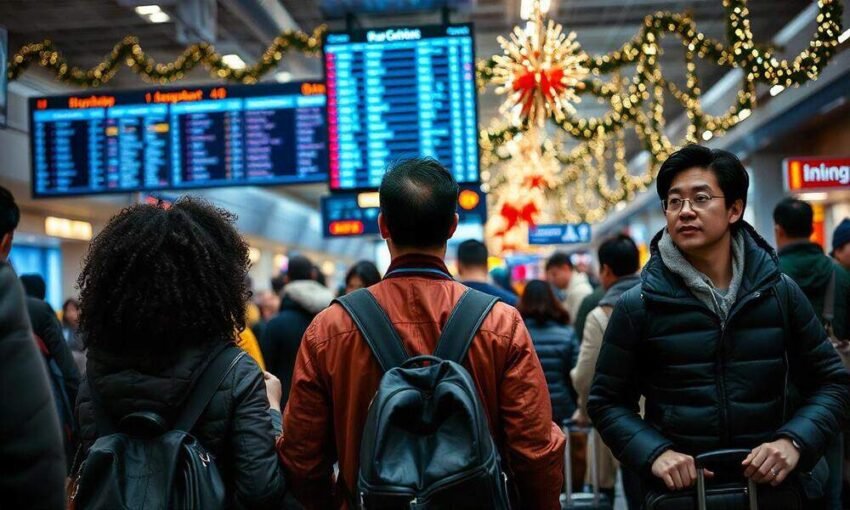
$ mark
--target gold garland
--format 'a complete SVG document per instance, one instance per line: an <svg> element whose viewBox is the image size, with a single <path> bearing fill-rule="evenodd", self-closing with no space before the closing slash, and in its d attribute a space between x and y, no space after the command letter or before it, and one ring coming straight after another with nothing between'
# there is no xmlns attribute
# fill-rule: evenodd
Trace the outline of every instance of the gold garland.
<svg viewBox="0 0 850 510"><path fill-rule="evenodd" d="M287 31L278 36L259 58L255 64L244 69L236 69L226 64L212 44L204 42L189 46L171 63L158 63L144 51L136 36L128 36L114 46L111 52L102 62L87 70L70 65L50 40L25 45L10 60L7 72L9 80L14 80L34 62L54 72L58 80L78 87L98 87L110 81L118 71L122 62L148 82L164 84L179 80L198 65L204 66L214 78L230 81L251 84L258 82L262 76L275 68L287 53L295 51L312 56L320 55L322 38L327 26L321 25L310 34L299 31Z"/></svg>

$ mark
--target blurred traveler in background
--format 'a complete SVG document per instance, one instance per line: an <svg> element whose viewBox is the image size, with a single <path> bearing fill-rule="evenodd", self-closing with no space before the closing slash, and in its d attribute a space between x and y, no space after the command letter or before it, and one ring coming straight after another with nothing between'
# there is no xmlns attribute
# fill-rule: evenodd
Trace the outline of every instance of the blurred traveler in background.
<svg viewBox="0 0 850 510"><path fill-rule="evenodd" d="M298 255L290 258L287 272L285 278L286 283L281 292L281 302L279 314L269 321L265 328L261 342L262 351L268 370L281 381L283 392L281 408L286 407L297 353L304 333L315 316L329 306L334 297L332 292L315 280L317 272L312 263L307 257Z"/></svg>
<svg viewBox="0 0 850 510"><path fill-rule="evenodd" d="M254 324L253 329L255 335L258 339L262 339L266 326L270 320L276 316L280 307L280 296L274 292L269 290L260 291L256 296L255 303L257 307L260 315L258 322Z"/></svg>
<svg viewBox="0 0 850 510"><path fill-rule="evenodd" d="M810 237L814 231L813 223L814 215L811 205L801 200L789 197L779 202L773 212L775 234L781 271L791 277L804 293L821 322L827 327L832 342L847 367L850 362L850 295L850 275L835 261L825 254L821 246L811 241ZM842 436L840 433L826 451L826 459L830 470L827 497L829 508L841 508L843 456Z"/></svg>
<svg viewBox="0 0 850 510"><path fill-rule="evenodd" d="M557 299L551 285L541 280L531 280L526 286L517 306L530 335L536 352L542 366L548 387L554 423L561 424L571 417L576 409L575 391L569 377L570 370L575 366L579 347L573 328L568 325L570 321L569 313ZM573 490L582 490L584 483L586 451L586 434L570 433Z"/></svg>
<svg viewBox="0 0 850 510"><path fill-rule="evenodd" d="M465 240L458 245L457 252L458 279L463 285L496 297L506 304L516 307L517 301L517 295L491 283L487 267L488 251L485 244L477 240Z"/></svg>
<svg viewBox="0 0 850 510"><path fill-rule="evenodd" d="M127 426L124 417L137 412L155 413L168 427L174 423L192 392L194 383L219 356L233 356L233 364L190 432L210 452L223 480L228 508L281 508L285 486L274 447L279 410L270 411L264 376L252 358L235 354L234 333L245 326L245 302L249 294L245 279L248 269L248 246L233 227L234 216L203 201L184 197L167 209L150 205L131 206L114 217L92 242L78 281L81 294L81 330L88 347L88 376L77 404L83 447L81 461L97 438L108 433L101 426L105 420L115 430ZM78 497L82 499L101 487L88 487L80 481ZM150 487L150 491L163 491L166 487Z"/></svg>
<svg viewBox="0 0 850 510"><path fill-rule="evenodd" d="M381 281L381 275L374 263L364 260L356 263L350 268L345 277L345 295L361 288L367 288Z"/></svg>
<svg viewBox="0 0 850 510"><path fill-rule="evenodd" d="M613 309L622 294L641 282L637 273L639 266L639 252L633 240L628 235L619 235L603 242L598 249L601 285L605 292L599 303L587 316L577 363L570 373L573 384L577 393L579 407L573 416L578 425L589 425L587 414L587 401L605 331ZM598 474L602 490L608 492L610 499L614 499L614 490L618 465L611 452L596 434L597 442L595 446ZM624 486L630 509L637 510L641 505L639 487L634 491L635 480L624 473Z"/></svg>
<svg viewBox="0 0 850 510"><path fill-rule="evenodd" d="M502 266L493 268L490 272L490 275L494 283L504 290L516 295L516 291L513 286L510 269L507 267Z"/></svg>
<svg viewBox="0 0 850 510"><path fill-rule="evenodd" d="M641 275L641 284L625 292L613 311L605 334L588 400L588 415L618 460L645 477L650 488L676 490L692 486L697 479L693 455L725 448L752 449L742 464L745 476L758 483L776 486L791 478L794 485L803 475L806 482L806 509L823 505L826 466L820 459L850 415L850 374L843 367L805 295L791 279L781 274L775 252L743 219L750 178L739 159L729 152L691 145L673 153L661 166L656 187L668 224L651 242L651 258ZM637 413L640 395L645 396L645 419ZM790 387L800 389L799 401L791 396ZM737 469L720 475L740 476Z"/></svg>
<svg viewBox="0 0 850 510"><path fill-rule="evenodd" d="M27 297L31 297L42 300L46 300L46 283L40 274L24 274L19 277L22 286Z"/></svg>
<svg viewBox="0 0 850 510"><path fill-rule="evenodd" d="M557 295L564 305L572 318L577 316L582 301L594 291L586 274L580 272L575 269L569 255L561 252L555 252L548 260L545 267L547 280L555 289Z"/></svg>
<svg viewBox="0 0 850 510"><path fill-rule="evenodd" d="M77 367L82 377L86 375L86 348L82 339L79 334L79 320L80 306L79 301L73 298L69 298L63 303L61 319L63 336L71 351Z"/></svg>
<svg viewBox="0 0 850 510"><path fill-rule="evenodd" d="M80 383L80 374L75 363L71 350L64 339L61 325L52 308L45 301L32 297L25 297L26 306L34 341L42 355L51 385L65 445L66 455L71 458L76 442L76 425L73 414L73 405L76 400ZM11 250L15 230L20 220L20 211L9 191L0 186L0 261L6 261Z"/></svg>
<svg viewBox="0 0 850 510"><path fill-rule="evenodd" d="M298 355L291 393L284 417L284 432L279 449L296 495L307 508L353 508L360 469L360 449L369 408L384 371L352 318L341 305L335 304L317 316L306 333ZM431 159L412 159L400 163L385 174L380 189L381 211L378 220L381 235L386 241L393 260L383 281L366 290L384 310L407 354L432 354L452 309L469 289L452 279L444 262L447 242L457 227L458 184L441 164ZM477 388L490 430L497 443L503 464L510 467L512 484L517 488L524 509L560 510L559 494L563 481L564 438L559 428L552 423L549 397L543 372L519 313L512 307L497 302L478 328L463 363ZM415 453L401 450L388 453L387 464ZM465 459L447 457L444 462L462 465ZM476 493L485 508L487 494ZM334 481L334 463L339 462L339 475Z"/></svg>
<svg viewBox="0 0 850 510"><path fill-rule="evenodd" d="M604 285L600 284L598 287L594 288L593 292L583 299L579 307L577 314L573 319L573 323L576 334L580 344L583 340L583 335L588 314L595 308L596 308L606 291Z"/></svg>
<svg viewBox="0 0 850 510"><path fill-rule="evenodd" d="M835 229L833 233L832 244L832 255L844 269L850 272L850 218L845 218Z"/></svg>

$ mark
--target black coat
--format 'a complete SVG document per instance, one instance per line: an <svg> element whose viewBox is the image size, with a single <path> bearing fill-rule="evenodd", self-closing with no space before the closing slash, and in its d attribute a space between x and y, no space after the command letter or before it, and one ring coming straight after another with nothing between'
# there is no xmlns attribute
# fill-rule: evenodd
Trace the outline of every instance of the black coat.
<svg viewBox="0 0 850 510"><path fill-rule="evenodd" d="M282 389L281 409L285 408L288 400L295 361L301 342L302 337L315 315L306 310L303 306L288 296L283 296L279 314L266 323L260 343L266 369L281 381Z"/></svg>
<svg viewBox="0 0 850 510"><path fill-rule="evenodd" d="M691 455L718 448L751 448L780 437L793 438L801 447L800 470L810 470L823 453L826 446L847 420L850 403L850 375L842 365L803 292L788 278L780 275L775 252L746 224L745 271L738 295L725 324L684 286L684 282L664 265L656 247L661 234L652 242L652 257L642 273L642 284L626 292L615 307L605 334L588 403L589 416L616 457L630 467L648 476L654 460L668 448ZM639 395L646 396L645 421L637 414ZM796 405L787 398L791 388L802 397Z"/></svg>
<svg viewBox="0 0 850 510"><path fill-rule="evenodd" d="M66 472L66 462L56 409L42 355L34 343L25 307L23 291L14 272L8 264L0 261L0 394L0 504L0 508L64 509L64 487Z"/></svg>
<svg viewBox="0 0 850 510"><path fill-rule="evenodd" d="M191 433L214 455L227 488L228 498L233 508L281 508L285 487L275 448L275 434L268 411L268 405L262 373L254 361L246 356L240 360L225 379ZM88 384L93 384L112 421L116 423L129 413L144 410L158 413L170 423L175 420L194 381L202 372L216 351L215 347L185 351L172 366L157 371L140 365L138 361L100 352L90 347L88 353L87 380L81 388L77 409L84 450L98 437Z"/></svg>
<svg viewBox="0 0 850 510"><path fill-rule="evenodd" d="M64 378L69 400L72 404L76 400L81 378L70 347L66 342L63 333L61 324L49 304L42 300L31 297L26 297L26 304L33 332L42 339L51 356L61 371Z"/></svg>
<svg viewBox="0 0 850 510"><path fill-rule="evenodd" d="M526 325L532 340L534 347L543 369L549 392L552 406L553 420L560 425L565 419L570 419L576 408L576 395L570 379L570 370L574 368L577 360L579 347L573 328L550 321L542 325L533 320L527 320Z"/></svg>

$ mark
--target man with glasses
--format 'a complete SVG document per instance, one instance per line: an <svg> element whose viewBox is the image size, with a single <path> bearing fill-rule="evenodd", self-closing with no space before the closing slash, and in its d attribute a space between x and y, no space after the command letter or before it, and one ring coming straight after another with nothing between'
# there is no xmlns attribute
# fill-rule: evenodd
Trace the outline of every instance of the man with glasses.
<svg viewBox="0 0 850 510"><path fill-rule="evenodd" d="M661 166L656 185L668 225L652 241L650 260L641 275L641 283L624 294L613 311L603 342L588 402L589 416L618 460L644 476L646 489L657 486L675 491L692 486L697 479L693 456L712 450L735 448L752 450L741 465L745 475L755 482L776 486L819 465L806 487L807 508L816 508L821 497L822 474L824 449L847 421L850 404L850 375L844 369L806 297L795 283L781 274L775 252L743 218L749 181L741 162L732 153L691 145L672 154ZM644 420L637 414L640 395L646 396ZM790 398L791 386L799 394L799 398Z"/></svg>

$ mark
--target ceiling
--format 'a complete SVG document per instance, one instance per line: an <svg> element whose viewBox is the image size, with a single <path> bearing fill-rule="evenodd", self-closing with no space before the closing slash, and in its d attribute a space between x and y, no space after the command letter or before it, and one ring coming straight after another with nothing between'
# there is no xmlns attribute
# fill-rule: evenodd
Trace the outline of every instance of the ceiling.
<svg viewBox="0 0 850 510"><path fill-rule="evenodd" d="M71 64L90 67L98 62L126 35L137 35L144 48L157 60L170 61L185 47L177 41L175 0L163 0L160 5L173 18L169 23L151 24L136 14L130 4L145 3L137 0L4 0L0 4L0 23L9 29L10 51L15 51L26 43L51 38ZM552 0L551 17L576 33L583 49L592 55L608 52L618 47L635 35L645 16L660 10L691 13L701 31L712 37L724 38L724 13L721 0ZM312 29L325 22L338 29L345 26L344 20L326 20L321 13L318 0L216 0L217 28L216 47L223 53L237 52L250 64L265 48L271 37L269 27ZM450 14L451 22L473 21L476 29L476 52L479 58L500 52L496 38L519 24L520 0L473 0L471 9ZM812 1L808 0L749 0L752 25L757 42L767 42L787 23ZM354 22L360 26L437 23L442 19L439 11L405 16L358 16ZM290 71L295 79L321 77L318 59L287 56L280 69ZM681 78L683 68L680 45L676 39L668 38L661 64L667 77ZM303 186L282 191L314 207L325 186ZM498 113L499 98L490 91L479 100L481 124L485 124ZM109 86L115 88L146 86L130 69L122 69ZM702 63L698 69L704 91L726 71ZM586 100L578 107L581 115L600 115L605 107ZM187 78L194 82L212 81L207 72L199 68ZM28 73L45 73L33 68Z"/></svg>

